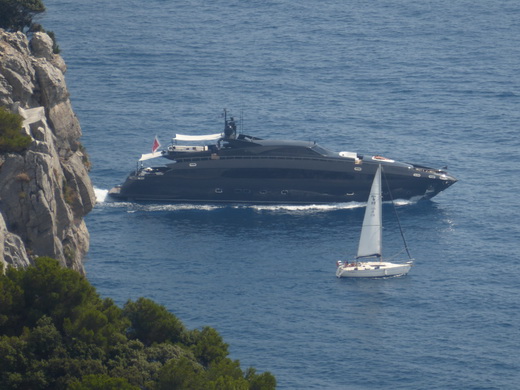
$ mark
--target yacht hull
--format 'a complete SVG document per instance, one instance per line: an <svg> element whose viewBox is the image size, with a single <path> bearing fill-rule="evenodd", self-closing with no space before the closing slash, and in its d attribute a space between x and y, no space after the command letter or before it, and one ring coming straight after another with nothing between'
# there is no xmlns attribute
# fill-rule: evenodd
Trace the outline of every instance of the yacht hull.
<svg viewBox="0 0 520 390"><path fill-rule="evenodd" d="M222 203L220 202L295 204L312 204L350 202L366 202L370 189L372 179L380 161L369 160L362 162L340 157L322 158L282 157L275 158L256 157L209 157L185 158L161 167L140 169L131 173L123 184L112 189L110 195L118 200L180 202L199 202ZM386 179L391 192L391 198L386 185L383 194L384 199L430 199L457 181L443 171L393 161L385 164Z"/></svg>

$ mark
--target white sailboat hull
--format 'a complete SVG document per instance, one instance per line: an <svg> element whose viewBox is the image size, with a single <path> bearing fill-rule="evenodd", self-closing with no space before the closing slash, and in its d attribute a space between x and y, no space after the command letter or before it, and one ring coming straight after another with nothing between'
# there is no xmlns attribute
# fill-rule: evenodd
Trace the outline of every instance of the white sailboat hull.
<svg viewBox="0 0 520 390"><path fill-rule="evenodd" d="M338 265L336 275L339 278L343 277L360 278L373 278L406 275L412 267L412 262L402 263L378 262L380 261L368 262L359 262L351 264L344 262L338 261Z"/></svg>
<svg viewBox="0 0 520 390"><path fill-rule="evenodd" d="M409 262L403 263L394 263L382 261L382 198L381 179L382 167L380 164L375 174L368 200L363 221L356 259L364 258L362 259L375 258L380 261L355 261L351 263L340 261L337 262L336 276L339 278L343 277L356 278L374 278L406 275L409 271L413 262L405 243L405 247L410 258Z"/></svg>

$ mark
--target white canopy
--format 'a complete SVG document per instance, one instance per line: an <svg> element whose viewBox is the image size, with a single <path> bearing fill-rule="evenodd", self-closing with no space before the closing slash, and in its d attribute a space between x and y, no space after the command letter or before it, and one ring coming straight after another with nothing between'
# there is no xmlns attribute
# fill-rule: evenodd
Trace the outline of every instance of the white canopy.
<svg viewBox="0 0 520 390"><path fill-rule="evenodd" d="M222 138L222 133L217 133L219 134L213 134L197 136L186 135L180 134L176 134L173 140L184 141L210 141L217 140L221 138Z"/></svg>
<svg viewBox="0 0 520 390"><path fill-rule="evenodd" d="M140 157L139 161L143 161L148 160L153 158L162 157L162 152L156 152L152 153L142 154L141 159Z"/></svg>

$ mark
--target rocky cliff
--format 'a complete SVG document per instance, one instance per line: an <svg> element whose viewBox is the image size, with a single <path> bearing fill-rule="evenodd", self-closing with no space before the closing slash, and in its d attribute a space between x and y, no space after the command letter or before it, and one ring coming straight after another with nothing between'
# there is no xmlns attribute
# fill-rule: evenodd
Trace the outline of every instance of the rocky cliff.
<svg viewBox="0 0 520 390"><path fill-rule="evenodd" d="M0 28L0 105L24 117L23 127L25 132L33 138L29 149L21 153L0 153L0 263L7 263L17 267L29 265L33 258L39 256L48 256L58 259L65 266L84 273L82 259L88 250L89 236L83 218L92 208L95 202L95 196L88 172L88 159L79 141L81 134L80 125L72 109L64 76L66 69L65 63L59 55L53 53L53 42L46 33L35 33L29 43L24 33L8 33Z"/></svg>

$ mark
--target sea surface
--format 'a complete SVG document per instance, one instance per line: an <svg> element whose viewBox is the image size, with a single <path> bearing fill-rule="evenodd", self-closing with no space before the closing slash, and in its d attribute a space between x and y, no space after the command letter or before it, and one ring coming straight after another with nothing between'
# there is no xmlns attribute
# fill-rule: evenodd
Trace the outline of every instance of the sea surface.
<svg viewBox="0 0 520 390"><path fill-rule="evenodd" d="M215 327L230 345L231 357L248 366L275 374L280 389L516 389L520 387L520 3L516 0L445 1L379 0L370 2L355 0L148 1L46 0L47 13L41 21L46 29L54 31L68 67L67 80L73 106L83 127L83 141L92 161L91 176L100 201L86 219L92 242L86 264L88 278L103 296L113 298L119 305L142 296L155 300L176 314L190 328ZM347 280L335 278L335 262L355 255L364 209L362 204L339 204L327 206L266 206L114 203L105 197L108 189L124 180L141 154L150 152L155 135L165 147L175 133L200 134L221 132L225 107L241 122L239 129L257 137L313 140L330 149L383 155L394 159L438 167L446 166L460 181L431 201L398 205L399 216L416 262L408 276L377 280ZM398 229L390 207L384 207L384 251L390 255L400 248Z"/></svg>

